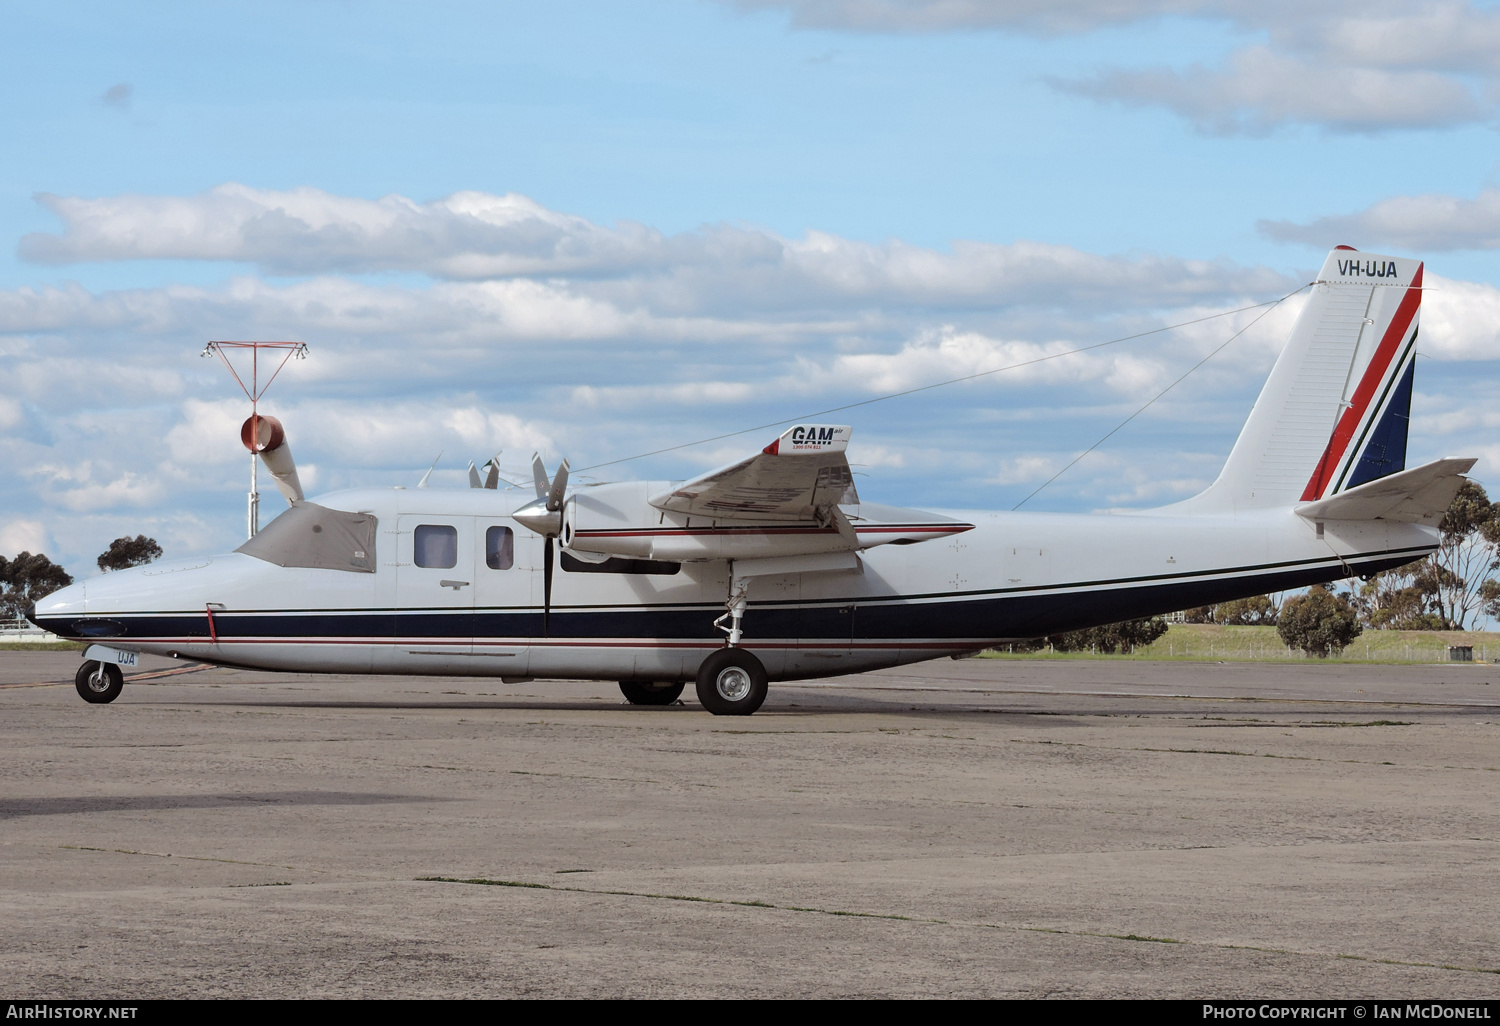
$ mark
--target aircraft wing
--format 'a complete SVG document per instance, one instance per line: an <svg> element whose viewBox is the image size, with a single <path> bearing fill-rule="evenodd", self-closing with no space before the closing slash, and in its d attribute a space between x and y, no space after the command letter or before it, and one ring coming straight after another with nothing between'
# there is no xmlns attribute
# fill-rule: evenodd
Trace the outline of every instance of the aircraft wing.
<svg viewBox="0 0 1500 1026"><path fill-rule="evenodd" d="M665 511L719 519L808 521L827 520L832 509L841 504L852 505L859 502L845 453L852 430L850 426L800 425L790 428L757 455L716 470L649 497L650 505Z"/></svg>
<svg viewBox="0 0 1500 1026"><path fill-rule="evenodd" d="M1445 513L1464 481L1463 476L1478 460L1470 458L1440 460L1415 468L1388 475L1336 494L1327 499L1295 506L1295 513L1308 520L1340 520L1363 521L1381 519L1399 522L1436 524Z"/></svg>

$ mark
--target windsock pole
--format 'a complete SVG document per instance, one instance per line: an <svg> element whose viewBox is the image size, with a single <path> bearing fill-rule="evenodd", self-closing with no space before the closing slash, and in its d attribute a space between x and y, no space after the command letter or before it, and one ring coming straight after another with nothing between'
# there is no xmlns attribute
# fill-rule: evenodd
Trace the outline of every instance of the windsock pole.
<svg viewBox="0 0 1500 1026"><path fill-rule="evenodd" d="M253 539L258 532L259 498L257 482L258 458L257 454L253 450L250 454L251 473L250 478L250 489L248 499L248 537Z"/></svg>
<svg viewBox="0 0 1500 1026"><path fill-rule="evenodd" d="M200 356L218 355L252 404L251 419L246 423L252 426L251 440L244 443L250 448L251 472L247 508L247 535L252 539L258 532L259 510L258 477L258 449L253 442L254 426L259 422L258 401L291 357L306 358L308 351L306 343L289 341L209 341ZM258 384L258 354L261 349L283 350L285 354L264 387ZM233 349L249 349L252 355L251 384L247 387L229 359L226 351Z"/></svg>

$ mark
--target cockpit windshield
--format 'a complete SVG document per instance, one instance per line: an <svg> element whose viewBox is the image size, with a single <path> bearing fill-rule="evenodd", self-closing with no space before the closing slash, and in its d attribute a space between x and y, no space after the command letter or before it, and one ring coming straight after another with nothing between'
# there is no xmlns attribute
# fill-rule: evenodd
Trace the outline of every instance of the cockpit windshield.
<svg viewBox="0 0 1500 1026"><path fill-rule="evenodd" d="M235 551L285 567L299 567L370 573L376 572L375 554L377 519L374 515L336 510L299 500Z"/></svg>

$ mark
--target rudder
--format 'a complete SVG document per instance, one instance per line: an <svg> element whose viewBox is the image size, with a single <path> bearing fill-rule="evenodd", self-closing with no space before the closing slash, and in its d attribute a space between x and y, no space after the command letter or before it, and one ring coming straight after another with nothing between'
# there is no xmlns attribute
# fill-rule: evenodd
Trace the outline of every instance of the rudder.
<svg viewBox="0 0 1500 1026"><path fill-rule="evenodd" d="M1219 477L1206 491L1182 504L1183 512L1279 506L1319 500L1404 469L1423 269L1421 261L1360 253L1345 246L1330 252L1307 301Z"/></svg>

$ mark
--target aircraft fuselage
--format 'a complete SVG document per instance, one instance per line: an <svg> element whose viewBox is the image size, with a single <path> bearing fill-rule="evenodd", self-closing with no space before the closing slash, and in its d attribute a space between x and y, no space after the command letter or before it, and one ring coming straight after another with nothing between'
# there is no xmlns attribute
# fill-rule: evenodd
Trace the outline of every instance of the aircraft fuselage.
<svg viewBox="0 0 1500 1026"><path fill-rule="evenodd" d="M376 521L373 572L277 565L241 552L117 571L67 588L40 602L34 620L59 635L135 651L236 666L318 672L690 681L706 656L726 643L714 620L724 615L732 564L728 561L614 560L604 565L564 554L554 571L550 610L543 611L543 539L510 518L515 499L503 492L392 489L337 493L316 500L328 508L371 514ZM899 665L1116 621L1380 571L1422 557L1437 547L1436 529L1384 520L1315 524L1282 507L1216 515L947 512L973 529L913 544L887 544L861 552L854 570L757 576L751 586L740 646L761 659L771 680L826 676ZM435 536L447 547L425 556L414 547Z"/></svg>

